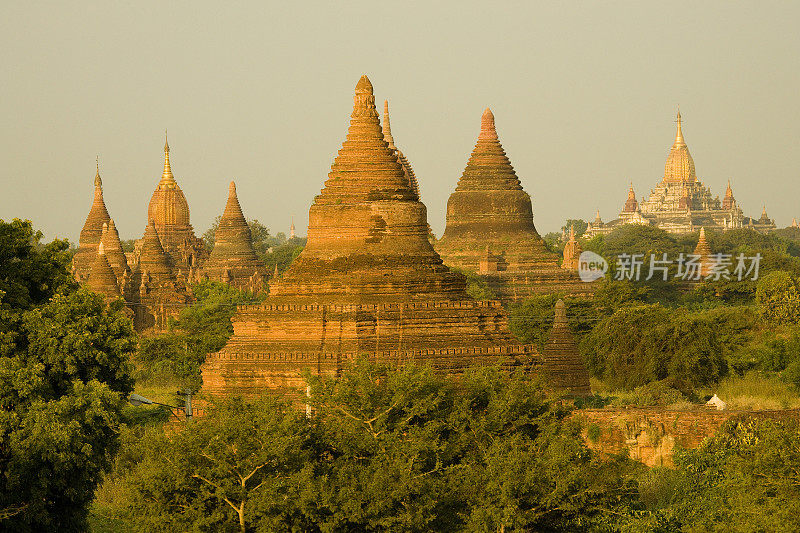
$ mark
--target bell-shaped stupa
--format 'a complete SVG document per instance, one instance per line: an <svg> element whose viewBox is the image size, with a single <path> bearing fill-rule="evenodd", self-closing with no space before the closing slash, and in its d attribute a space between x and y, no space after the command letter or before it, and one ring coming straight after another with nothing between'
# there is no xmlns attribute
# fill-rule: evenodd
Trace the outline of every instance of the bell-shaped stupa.
<svg viewBox="0 0 800 533"><path fill-rule="evenodd" d="M161 241L163 249L167 254L175 267L184 271L190 268L195 268L204 262L208 254L201 239L196 236L190 222L189 208L188 203L172 172L170 160L170 147L165 139L164 154L164 164L162 176L151 198L148 208L148 221L153 221Z"/></svg>
<svg viewBox="0 0 800 533"><path fill-rule="evenodd" d="M268 389L282 389L298 393L306 389L300 373L304 370L336 376L348 361L364 354L382 362L400 364L411 361L431 364L442 371L459 372L468 365L504 361L510 364L533 364L540 358L531 345L518 345L508 330L506 316L499 302L474 302L466 293L464 277L447 269L427 239L427 213L396 155L384 138L370 81L365 75L357 83L349 130L322 190L310 208L307 246L289 268L270 287L270 295L263 304L240 306L232 320L235 332L221 352L210 354L202 368L204 390L211 393L258 393Z"/></svg>
<svg viewBox="0 0 800 533"><path fill-rule="evenodd" d="M73 271L78 281L85 281L88 277L98 249L103 233L103 225L111 219L104 202L102 185L102 181L99 172L99 163L98 161L94 184L94 198L90 210L79 237L79 247L73 258Z"/></svg>
<svg viewBox="0 0 800 533"><path fill-rule="evenodd" d="M591 396L589 374L578 351L576 343L567 321L564 303L560 298L556 303L553 325L549 338L543 349L543 362L541 370L544 375L547 388L567 395L580 397Z"/></svg>
<svg viewBox="0 0 800 533"><path fill-rule="evenodd" d="M243 214L237 195L235 182L230 182L228 199L223 214L216 229L214 246L210 255L204 264L203 271L211 280L227 282L242 290L253 290L253 282L255 275L262 285L267 276L267 269L263 261L259 260L254 249L250 229Z"/></svg>
<svg viewBox="0 0 800 533"><path fill-rule="evenodd" d="M446 228L442 237L435 245L446 265L480 273L502 300L522 299L536 293L591 294L591 286L580 281L575 273L559 267L557 254L548 250L534 226L531 199L524 190L498 138L493 112L487 108L482 115L480 134L464 171L448 201L446 219ZM483 272L480 268L487 244L498 257L498 268Z"/></svg>

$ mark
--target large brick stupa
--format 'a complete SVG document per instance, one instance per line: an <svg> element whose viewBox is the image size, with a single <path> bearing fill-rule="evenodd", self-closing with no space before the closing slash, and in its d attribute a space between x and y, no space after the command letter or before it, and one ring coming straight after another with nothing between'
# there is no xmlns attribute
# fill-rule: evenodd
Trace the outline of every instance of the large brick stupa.
<svg viewBox="0 0 800 533"><path fill-rule="evenodd" d="M574 271L566 270L559 267L557 254L548 250L534 225L531 198L524 190L498 138L493 112L487 108L482 115L480 134L464 171L448 201L446 228L442 237L435 245L446 265L479 273L503 300L518 300L537 293L558 293L574 295L591 295L591 286L581 282Z"/></svg>
<svg viewBox="0 0 800 533"><path fill-rule="evenodd" d="M443 371L458 372L470 364L493 363L502 360L511 364L532 364L541 358L531 345L518 345L508 330L507 319L500 302L476 302L466 294L464 277L449 270L428 241L427 213L396 155L384 139L370 81L365 75L357 83L349 130L322 190L310 208L307 246L280 279L270 284L270 296L262 305L240 306L233 318L234 333L222 351L209 355L202 368L204 392L217 393L258 393L267 389L304 390L301 370L336 376L346 362L360 355L395 364L411 361L430 364Z"/></svg>

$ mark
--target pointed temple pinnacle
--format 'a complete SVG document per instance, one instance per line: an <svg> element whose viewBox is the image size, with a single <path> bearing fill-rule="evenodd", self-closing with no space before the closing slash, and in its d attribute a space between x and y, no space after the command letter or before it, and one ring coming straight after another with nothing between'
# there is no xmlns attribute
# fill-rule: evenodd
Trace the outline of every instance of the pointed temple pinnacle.
<svg viewBox="0 0 800 533"><path fill-rule="evenodd" d="M682 133L682 121L680 111L678 106L677 117L677 128L675 140L674 142L674 146L685 146L685 142Z"/></svg>
<svg viewBox="0 0 800 533"><path fill-rule="evenodd" d="M105 255L105 251L104 246L102 242L100 242L98 246L98 255Z"/></svg>
<svg viewBox="0 0 800 533"><path fill-rule="evenodd" d="M171 170L169 155L169 151L170 151L167 139L167 134L165 129L164 164L164 169L162 175L162 181L174 181L174 177Z"/></svg>
<svg viewBox="0 0 800 533"><path fill-rule="evenodd" d="M397 149L394 143L391 131L389 115L388 104L388 100L384 100L384 114L382 128L384 137L386 141L391 149L395 150Z"/></svg>
<svg viewBox="0 0 800 533"><path fill-rule="evenodd" d="M235 196L237 195L235 181L231 181L229 185L229 196Z"/></svg>
<svg viewBox="0 0 800 533"><path fill-rule="evenodd" d="M373 86L370 81L366 74L361 76L356 86L356 93L365 93L373 96Z"/></svg>
<svg viewBox="0 0 800 533"><path fill-rule="evenodd" d="M96 158L96 174L94 180L94 184L96 188L101 188L102 190L102 181L99 172L99 154Z"/></svg>
<svg viewBox="0 0 800 533"><path fill-rule="evenodd" d="M496 130L494 115L488 106L483 113L481 119L481 129L479 137L479 140L497 140L498 138Z"/></svg>

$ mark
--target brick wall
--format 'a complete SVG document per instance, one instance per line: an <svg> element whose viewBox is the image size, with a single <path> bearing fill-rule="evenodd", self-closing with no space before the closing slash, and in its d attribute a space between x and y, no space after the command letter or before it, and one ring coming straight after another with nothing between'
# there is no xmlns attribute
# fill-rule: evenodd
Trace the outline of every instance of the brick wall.
<svg viewBox="0 0 800 533"><path fill-rule="evenodd" d="M629 408L625 409L584 409L575 411L573 417L582 422L584 438L591 449L607 453L619 453L627 449L631 458L638 460L649 466L672 466L672 450L677 445L686 448L696 448L705 438L714 434L726 420L736 416L750 416L759 418L788 419L800 420L800 409L751 411L729 410L718 411L700 408L692 410L674 410L659 408Z"/></svg>

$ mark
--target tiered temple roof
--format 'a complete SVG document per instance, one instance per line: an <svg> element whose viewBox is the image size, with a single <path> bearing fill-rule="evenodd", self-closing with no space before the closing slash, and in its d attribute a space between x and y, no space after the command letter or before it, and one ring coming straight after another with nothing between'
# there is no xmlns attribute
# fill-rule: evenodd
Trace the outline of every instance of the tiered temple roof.
<svg viewBox="0 0 800 533"><path fill-rule="evenodd" d="M92 264L95 260L103 232L103 224L109 222L110 216L104 202L102 185L102 181L99 172L99 163L98 161L94 184L94 198L90 210L79 237L79 247L73 258L73 271L78 281L84 281L88 278Z"/></svg>
<svg viewBox="0 0 800 533"><path fill-rule="evenodd" d="M501 358L519 364L533 364L539 357L531 345L518 346L506 326L506 316L499 302L476 302L466 294L464 277L447 269L427 239L427 212L405 173L395 151L385 142L375 105L372 83L363 75L356 87L349 131L320 194L316 196L309 212L308 242L302 253L270 288L270 296L263 305L241 306L233 318L234 334L221 352L209 355L202 369L204 390L213 393L258 393L265 389L304 390L300 370L336 375L347 360L365 354L387 363L427 362L444 371L457 372L470 363L495 363Z"/></svg>
<svg viewBox="0 0 800 533"><path fill-rule="evenodd" d="M543 350L543 359L542 372L545 376L547 387L562 392L568 395L580 397L591 396L589 374L578 351L577 346L567 321L564 303L560 298L555 305L555 316L549 338Z"/></svg>
<svg viewBox="0 0 800 533"><path fill-rule="evenodd" d="M238 288L259 292L262 288L267 275L266 265L257 256L254 249L250 229L243 214L237 195L235 182L230 181L228 199L222 216L215 232L215 244L209 257L203 265L203 271L211 280L224 282L232 284Z"/></svg>
<svg viewBox="0 0 800 533"><path fill-rule="evenodd" d="M536 293L591 294L592 287L580 281L575 274L559 267L557 254L548 250L534 225L530 195L525 192L498 138L493 112L487 108L482 115L480 134L464 171L448 201L446 230L435 246L447 265L483 274L491 287L505 300L524 298ZM480 265L487 243L500 259L497 271L481 272Z"/></svg>

